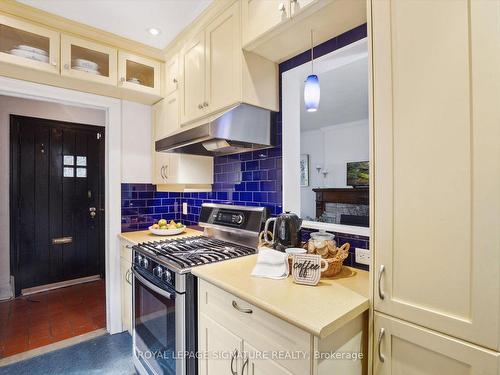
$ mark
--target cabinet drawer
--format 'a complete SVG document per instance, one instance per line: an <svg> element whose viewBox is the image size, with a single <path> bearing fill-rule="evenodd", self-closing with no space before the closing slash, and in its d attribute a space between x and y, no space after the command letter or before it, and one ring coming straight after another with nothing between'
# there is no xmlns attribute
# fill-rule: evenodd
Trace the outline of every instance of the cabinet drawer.
<svg viewBox="0 0 500 375"><path fill-rule="evenodd" d="M199 311L225 327L260 351L271 353L276 352L291 353L299 352L299 359L275 359L278 364L297 374L305 374L310 373L311 361L308 357L312 346L312 338L310 334L278 318L211 284L199 279ZM250 309L252 313L246 313L239 311L233 306L233 302L242 309Z"/></svg>

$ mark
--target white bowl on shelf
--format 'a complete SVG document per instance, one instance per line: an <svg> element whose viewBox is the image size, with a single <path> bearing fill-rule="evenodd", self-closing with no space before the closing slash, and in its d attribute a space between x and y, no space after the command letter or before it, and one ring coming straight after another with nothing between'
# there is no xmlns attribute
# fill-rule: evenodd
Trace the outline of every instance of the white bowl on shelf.
<svg viewBox="0 0 500 375"><path fill-rule="evenodd" d="M23 50L29 52L45 56L48 56L48 52L45 50L27 45L18 45L15 49Z"/></svg>
<svg viewBox="0 0 500 375"><path fill-rule="evenodd" d="M16 48L9 50L9 53L12 55L21 57L37 61L46 63L50 62L48 56L28 51Z"/></svg>
<svg viewBox="0 0 500 375"><path fill-rule="evenodd" d="M149 228L148 228L151 233L160 236L168 236L177 235L182 233L186 230L186 226L180 227L182 228L168 229L155 229L150 226Z"/></svg>
<svg viewBox="0 0 500 375"><path fill-rule="evenodd" d="M92 61L84 59L78 58L76 58L72 60L72 63L73 67L77 67L84 68L90 70L98 71L99 69L99 65L96 63Z"/></svg>

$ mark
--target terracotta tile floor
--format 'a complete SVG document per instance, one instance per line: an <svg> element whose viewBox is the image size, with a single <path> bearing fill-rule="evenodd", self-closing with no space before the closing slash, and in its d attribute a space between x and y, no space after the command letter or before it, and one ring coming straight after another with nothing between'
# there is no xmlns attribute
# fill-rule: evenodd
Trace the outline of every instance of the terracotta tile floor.
<svg viewBox="0 0 500 375"><path fill-rule="evenodd" d="M81 284L64 288L17 298L7 302L0 302L0 358L2 358L102 328L106 326L105 307L105 283L103 279L95 282Z"/></svg>

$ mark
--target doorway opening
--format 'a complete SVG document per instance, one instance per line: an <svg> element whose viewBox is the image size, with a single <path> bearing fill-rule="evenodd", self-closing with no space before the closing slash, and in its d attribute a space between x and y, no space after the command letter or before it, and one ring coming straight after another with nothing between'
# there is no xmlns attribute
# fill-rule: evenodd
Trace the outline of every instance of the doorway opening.
<svg viewBox="0 0 500 375"><path fill-rule="evenodd" d="M10 114L10 274L13 281L14 298L0 303L0 312L3 324L0 328L0 359L105 328L106 324L105 251L105 128L100 126Z"/></svg>

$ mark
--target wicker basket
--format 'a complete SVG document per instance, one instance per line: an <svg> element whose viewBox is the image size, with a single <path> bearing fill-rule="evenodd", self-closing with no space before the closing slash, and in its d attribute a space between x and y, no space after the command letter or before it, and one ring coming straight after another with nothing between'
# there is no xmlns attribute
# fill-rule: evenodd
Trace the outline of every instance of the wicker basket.
<svg viewBox="0 0 500 375"><path fill-rule="evenodd" d="M348 257L349 253L350 245L349 243L344 243L341 247L337 248L336 254L334 256L328 257L329 255L321 257L326 260L328 264L328 268L321 273L321 277L332 277L337 275L342 271L343 261ZM307 249L307 243L304 247Z"/></svg>

